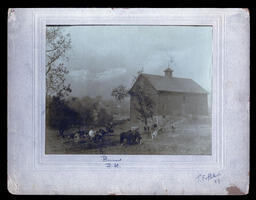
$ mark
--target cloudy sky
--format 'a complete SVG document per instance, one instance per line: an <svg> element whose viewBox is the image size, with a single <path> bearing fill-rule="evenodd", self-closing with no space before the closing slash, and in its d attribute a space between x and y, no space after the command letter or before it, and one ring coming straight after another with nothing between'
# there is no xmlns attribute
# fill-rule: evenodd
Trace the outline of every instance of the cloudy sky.
<svg viewBox="0 0 256 200"><path fill-rule="evenodd" d="M69 68L70 72L67 78L67 82L71 83L72 90L72 96L76 96L80 97L88 95L93 97L100 95L104 98L109 98L113 88L121 84L126 85L129 89L133 77L139 69L143 68L144 73L163 75L163 70L167 68L171 56L172 58L171 68L174 70L173 76L178 77L190 78L198 83L209 92L211 91L212 44L212 27L203 26L115 26L69 26L64 28L65 33L70 33L72 42L72 48L69 53Z"/></svg>

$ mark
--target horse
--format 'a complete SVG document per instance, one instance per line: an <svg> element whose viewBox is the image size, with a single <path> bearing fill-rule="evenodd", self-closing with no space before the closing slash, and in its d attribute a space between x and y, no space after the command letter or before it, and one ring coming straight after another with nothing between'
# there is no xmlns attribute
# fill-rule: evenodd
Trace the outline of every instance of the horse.
<svg viewBox="0 0 256 200"><path fill-rule="evenodd" d="M129 131L121 133L120 136L120 143L121 145L126 144L132 145L133 144L142 144L142 138L138 131L132 132L130 129Z"/></svg>

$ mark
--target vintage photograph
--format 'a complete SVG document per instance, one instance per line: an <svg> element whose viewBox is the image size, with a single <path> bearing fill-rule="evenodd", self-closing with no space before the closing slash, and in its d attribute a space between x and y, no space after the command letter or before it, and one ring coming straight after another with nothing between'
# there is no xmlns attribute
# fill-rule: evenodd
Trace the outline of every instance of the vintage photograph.
<svg viewBox="0 0 256 200"><path fill-rule="evenodd" d="M14 195L246 195L250 192L250 63L250 10L245 8L75 8L9 8L8 13L8 82L7 183L8 192Z"/></svg>
<svg viewBox="0 0 256 200"><path fill-rule="evenodd" d="M114 154L137 155L212 155L212 149L212 50L212 26L165 26L97 25L74 25L70 26L48 25L46 29L45 63L46 83L45 89L46 93L45 154Z"/></svg>

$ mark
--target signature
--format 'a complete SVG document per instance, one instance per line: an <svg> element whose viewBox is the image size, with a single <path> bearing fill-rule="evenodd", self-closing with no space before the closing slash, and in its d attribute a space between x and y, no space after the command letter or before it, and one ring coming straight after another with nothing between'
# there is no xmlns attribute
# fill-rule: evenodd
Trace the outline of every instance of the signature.
<svg viewBox="0 0 256 200"><path fill-rule="evenodd" d="M119 159L111 159L107 156L100 156L102 157L102 161L105 162L105 164L104 162L105 167L110 168L120 168L120 163L117 163L123 160L121 158Z"/></svg>
<svg viewBox="0 0 256 200"><path fill-rule="evenodd" d="M219 178L221 175L221 173L208 173L206 174L200 174L196 177L196 181L200 183L204 182L208 182L213 181L215 182L213 183L220 184L220 178Z"/></svg>
<svg viewBox="0 0 256 200"><path fill-rule="evenodd" d="M121 157L120 159L110 159L106 156L102 156L102 161L105 162L120 162L121 161Z"/></svg>

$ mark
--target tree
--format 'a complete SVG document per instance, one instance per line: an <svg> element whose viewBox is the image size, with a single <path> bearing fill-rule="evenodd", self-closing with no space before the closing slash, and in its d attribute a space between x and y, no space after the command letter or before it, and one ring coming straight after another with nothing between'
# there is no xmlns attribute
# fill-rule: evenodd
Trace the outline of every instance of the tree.
<svg viewBox="0 0 256 200"><path fill-rule="evenodd" d="M128 96L128 91L123 85L119 85L118 87L113 89L111 95L112 96L118 101L121 102L124 98Z"/></svg>
<svg viewBox="0 0 256 200"><path fill-rule="evenodd" d="M148 119L153 117L155 103L152 98L152 95L150 94L146 91L139 85L135 85L135 86L131 92L130 90L130 94L134 97L136 98L135 110L138 112L138 119L144 122L145 126L146 125L147 127Z"/></svg>
<svg viewBox="0 0 256 200"><path fill-rule="evenodd" d="M82 119L79 113L69 107L65 101L58 96L53 96L49 105L48 118L48 123L51 128L56 129L58 130L60 135L63 137L64 137L64 131L72 127L79 127L82 123Z"/></svg>
<svg viewBox="0 0 256 200"><path fill-rule="evenodd" d="M98 126L105 126L110 123L112 122L113 118L113 116L108 113L107 112L104 108L100 108L99 111L97 123Z"/></svg>
<svg viewBox="0 0 256 200"><path fill-rule="evenodd" d="M65 77L69 72L66 67L66 63L68 60L67 52L71 47L71 41L70 34L68 34L64 35L63 30L61 27L53 26L47 26L46 31L46 95L49 96L58 95L56 96L62 97L67 96L71 91L70 84L66 84L65 81Z"/></svg>
<svg viewBox="0 0 256 200"><path fill-rule="evenodd" d="M138 104L136 105L135 109L138 113L138 119L142 121L147 125L148 119L153 117L155 103L152 98L152 95L154 94L151 94L147 91L143 90L143 88L138 84L136 84L134 88L130 91L130 95L131 95L136 98ZM111 95L120 102L126 97L129 95L129 91L122 85L121 85L112 90L112 94ZM143 68L141 68L134 76L132 81L132 85L134 85L139 76L143 73Z"/></svg>
<svg viewBox="0 0 256 200"><path fill-rule="evenodd" d="M111 95L112 96L120 103L127 97L129 96L128 91L125 86L121 85L119 85L119 86L113 89ZM134 74L132 81L132 85L136 82L137 78L143 73L143 68L142 68L138 71L137 72L135 76Z"/></svg>
<svg viewBox="0 0 256 200"><path fill-rule="evenodd" d="M78 113L79 113L82 118L83 123L81 124L88 126L92 124L93 122L93 108L94 110L92 99L89 97L85 97L81 99L80 98L72 97L73 98L68 98L68 99L67 103L70 108L74 110Z"/></svg>
<svg viewBox="0 0 256 200"><path fill-rule="evenodd" d="M153 117L154 111L155 103L152 98L152 95L154 94L150 94L149 91L144 90L142 86L138 84L137 83L131 91L130 90L130 95L131 95L136 98L137 104L135 104L135 109L139 115L138 114L138 119L144 122L144 123L147 127L148 119ZM138 74L134 75L132 82L132 86L133 86L138 78L143 72L144 71L143 67L136 73Z"/></svg>

